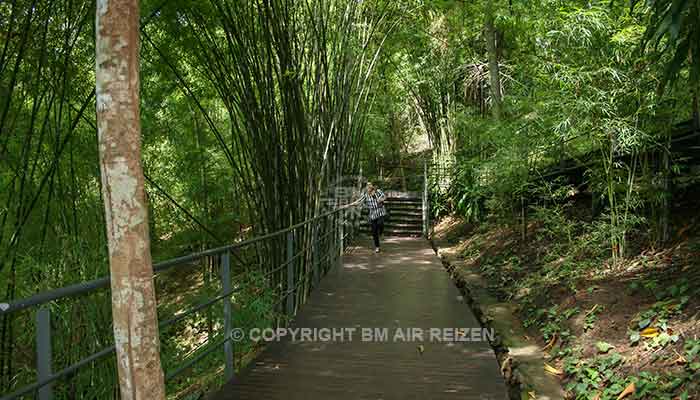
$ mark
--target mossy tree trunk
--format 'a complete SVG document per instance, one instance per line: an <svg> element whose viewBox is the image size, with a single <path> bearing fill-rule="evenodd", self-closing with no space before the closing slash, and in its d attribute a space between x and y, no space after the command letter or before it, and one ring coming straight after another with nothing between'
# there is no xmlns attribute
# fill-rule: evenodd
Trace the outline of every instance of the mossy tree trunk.
<svg viewBox="0 0 700 400"><path fill-rule="evenodd" d="M145 197L143 171L141 161L141 142L139 96L139 0L98 0L96 10L96 86L98 134L103 196L105 209L111 278L113 325L121 398L125 400L161 400L165 398L164 378L160 360L160 347L148 224L148 210Z"/></svg>

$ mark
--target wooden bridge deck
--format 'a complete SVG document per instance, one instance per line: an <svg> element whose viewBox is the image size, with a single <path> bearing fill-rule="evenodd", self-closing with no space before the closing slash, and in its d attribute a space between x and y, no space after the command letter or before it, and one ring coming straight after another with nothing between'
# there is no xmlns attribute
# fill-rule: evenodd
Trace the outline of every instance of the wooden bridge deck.
<svg viewBox="0 0 700 400"><path fill-rule="evenodd" d="M406 238L387 238L383 244L382 253L374 255L369 241L364 241L345 255L343 266L329 273L304 306L291 326L301 328L357 328L349 341L349 334L344 335L344 341L299 341L285 340L271 344L250 366L211 399L218 400L263 399L506 399L506 389L493 353L487 341L438 342L429 340L429 328L479 328L478 324L438 259L424 239ZM392 340L397 328L416 328L425 333L423 342ZM360 328L388 328L388 341L362 341Z"/></svg>

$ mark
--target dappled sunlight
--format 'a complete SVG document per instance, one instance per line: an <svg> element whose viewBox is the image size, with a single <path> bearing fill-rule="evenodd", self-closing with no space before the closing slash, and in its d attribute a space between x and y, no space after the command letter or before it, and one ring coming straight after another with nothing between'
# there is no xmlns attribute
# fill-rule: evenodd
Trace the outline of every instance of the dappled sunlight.
<svg viewBox="0 0 700 400"><path fill-rule="evenodd" d="M267 383L273 387L295 383L297 379L343 379L346 383L348 376L369 381L405 379L425 385L440 385L440 392L462 394L474 388L455 379L466 376L484 377L474 384L499 398L505 392L493 351L486 340L457 341L457 328L474 327L479 326L438 258L424 239L396 238L383 244L381 254L372 253L374 248L358 246L343 258L343 267L323 279L318 294L312 297L292 323L295 328L310 328L313 336L320 329L353 329L353 334L349 337L345 334L342 339L308 340L299 336L294 340L287 338L268 347L266 361L270 365L276 359L308 367L299 371L275 373L274 378L263 370L253 369L250 376L264 375ZM429 340L429 330L433 327L439 328L437 340ZM330 366L318 368L309 368L310 363ZM386 365L401 365L397 370L387 369Z"/></svg>
<svg viewBox="0 0 700 400"><path fill-rule="evenodd" d="M367 264L347 264L347 263L343 265L343 269L350 270L358 269L363 270L367 270L377 268L375 267L381 268L381 266L371 266Z"/></svg>
<svg viewBox="0 0 700 400"><path fill-rule="evenodd" d="M475 351L471 348L465 347L461 351L467 358L468 360L473 359L480 359L487 360L491 362L496 362L494 355L494 351L490 348L486 349L483 349L479 351Z"/></svg>
<svg viewBox="0 0 700 400"><path fill-rule="evenodd" d="M597 1L295 0L142 0L14 0L0 3L0 287L0 397L53 399L273 399L504 398L506 394L537 400L562 397L582 399L700 398L700 215L700 0ZM483 326L502 328L494 342L501 372L487 341L419 343L387 336L381 329ZM264 341L249 337L252 330L289 327L368 327L369 340ZM543 369L561 397L545 395L521 368Z"/></svg>
<svg viewBox="0 0 700 400"><path fill-rule="evenodd" d="M530 345L526 346L517 347L519 346L513 346L509 347L509 353L515 356L521 357L532 358L539 358L542 356L540 347L535 345Z"/></svg>

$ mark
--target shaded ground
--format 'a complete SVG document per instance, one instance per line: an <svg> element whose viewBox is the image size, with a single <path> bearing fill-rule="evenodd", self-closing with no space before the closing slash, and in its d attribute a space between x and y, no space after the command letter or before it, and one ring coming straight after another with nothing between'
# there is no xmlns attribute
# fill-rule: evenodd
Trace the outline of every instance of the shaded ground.
<svg viewBox="0 0 700 400"><path fill-rule="evenodd" d="M589 399L617 398L634 382L635 388L628 398L700 398L700 340L700 264L700 228L693 217L678 212L671 243L662 248L654 248L643 235L632 235L630 256L616 265L608 259L609 250L582 207L574 203L561 215L539 214L529 226L527 242L521 243L518 230L494 222L472 227L453 217L444 218L436 229L437 237L457 244L465 261L463 268L477 270L488 279L490 290L501 299L514 302L532 338L537 339L546 353L551 371L561 377L572 398Z"/></svg>

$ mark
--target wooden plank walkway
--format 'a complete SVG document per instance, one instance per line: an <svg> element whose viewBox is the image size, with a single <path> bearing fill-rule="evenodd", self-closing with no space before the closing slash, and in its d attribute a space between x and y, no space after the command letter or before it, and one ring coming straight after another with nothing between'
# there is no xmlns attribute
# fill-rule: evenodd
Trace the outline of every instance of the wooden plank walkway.
<svg viewBox="0 0 700 400"><path fill-rule="evenodd" d="M350 341L347 334L344 341L297 341L285 340L273 343L233 381L224 386L221 391L213 396L213 400L267 399L506 399L506 389L493 353L486 341L455 342L419 341L392 341L397 328L418 328L428 336L429 328L479 328L478 324L437 257L424 239L408 238L387 238L383 244L382 253L375 254L368 239L362 241L345 255L342 267L329 272L291 325L300 328L357 328ZM360 328L388 328L389 340L382 342L362 340Z"/></svg>

